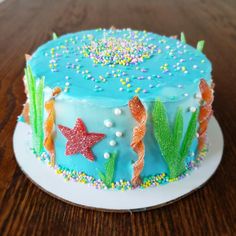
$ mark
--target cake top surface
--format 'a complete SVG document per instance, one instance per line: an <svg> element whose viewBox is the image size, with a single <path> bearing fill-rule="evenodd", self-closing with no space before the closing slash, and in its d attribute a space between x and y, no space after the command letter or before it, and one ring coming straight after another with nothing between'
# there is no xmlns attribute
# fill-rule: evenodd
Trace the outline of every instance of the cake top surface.
<svg viewBox="0 0 236 236"><path fill-rule="evenodd" d="M64 91L62 96L74 97L84 99L106 100L108 105L125 105L133 96L138 95L140 99L147 102L158 98L168 102L181 100L196 92L201 78L209 82L211 79L211 64L203 53L187 44L171 37L162 36L144 31L137 31L129 29L95 29L64 35L48 42L39 47L28 62L34 74L37 78L45 77L45 85L50 88L61 87Z"/></svg>

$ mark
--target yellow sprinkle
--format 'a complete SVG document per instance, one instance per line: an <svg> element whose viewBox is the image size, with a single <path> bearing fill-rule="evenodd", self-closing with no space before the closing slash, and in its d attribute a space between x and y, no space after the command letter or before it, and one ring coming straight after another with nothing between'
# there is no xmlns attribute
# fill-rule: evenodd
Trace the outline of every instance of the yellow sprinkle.
<svg viewBox="0 0 236 236"><path fill-rule="evenodd" d="M62 171L58 169L59 170L56 170L57 175L58 174L61 174L62 172Z"/></svg>

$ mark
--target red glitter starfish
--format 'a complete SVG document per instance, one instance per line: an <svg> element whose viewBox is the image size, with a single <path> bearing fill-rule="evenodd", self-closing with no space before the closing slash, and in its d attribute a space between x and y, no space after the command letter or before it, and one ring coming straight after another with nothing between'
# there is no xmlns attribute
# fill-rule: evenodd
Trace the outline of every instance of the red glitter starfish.
<svg viewBox="0 0 236 236"><path fill-rule="evenodd" d="M60 125L58 125L58 127L63 135L67 138L66 149L66 155L72 155L78 153L82 154L84 156L88 159L92 161L94 160L94 155L91 149L91 147L105 137L105 135L100 133L87 133L87 130L85 125L82 120L78 118L75 125L73 129Z"/></svg>

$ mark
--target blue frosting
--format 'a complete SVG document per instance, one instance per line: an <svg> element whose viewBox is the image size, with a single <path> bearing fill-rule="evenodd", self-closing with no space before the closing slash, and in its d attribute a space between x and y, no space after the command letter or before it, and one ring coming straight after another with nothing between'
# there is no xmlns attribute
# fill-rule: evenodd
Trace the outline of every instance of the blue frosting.
<svg viewBox="0 0 236 236"><path fill-rule="evenodd" d="M28 63L36 77L46 77L45 85L52 88L56 86L63 88L67 87L68 89L66 93L70 96L80 98L91 98L103 100L105 106L122 105L126 105L129 99L136 95L143 101L151 101L155 98L159 97L162 101L174 101L183 99L186 94L193 94L198 87L200 78L205 78L208 82L211 78L211 64L203 53L188 45L176 39L142 31L133 31L129 29L117 30L109 30L99 29L97 30L90 30L66 35L50 41L38 48ZM141 40L143 51L148 47L155 47L149 58L144 58L142 62L137 62L137 64L130 64L125 66L118 64L114 65L113 60L108 60L111 64L94 63L94 60L84 55L84 48L104 38L104 37L126 40ZM127 43L127 48L133 43ZM101 48L97 48L101 50L100 54L104 53ZM110 98L110 103L106 98Z"/></svg>
<svg viewBox="0 0 236 236"><path fill-rule="evenodd" d="M133 164L137 159L137 155L130 146L134 126L137 125L131 114L127 105L129 100L137 94L145 106L148 114L147 131L144 140L146 150L144 168L141 177L164 173L168 173L168 168L160 152L159 147L154 137L151 116L154 101L158 98L165 103L169 120L173 122L178 106L184 110L184 131L186 131L191 114L189 107L199 107L199 100L194 96L199 90L199 82L202 77L207 81L211 82L211 64L204 54L192 47L176 39L142 31L134 31L129 29L117 30L96 29L66 35L50 41L38 48L28 63L31 67L34 75L38 78L45 77L45 86L50 88L61 87L63 91L56 100L56 125L60 124L68 127L73 128L77 118L81 118L87 126L89 132L104 133L107 137L94 146L92 150L96 157L96 161L92 162L80 154L65 156L66 139L56 127L56 138L55 136L56 158L57 165L73 170L82 171L98 179L98 170L104 171L105 160L103 156L104 152L118 151L118 156L115 174L115 181L132 179ZM188 157L187 161L191 160L196 156L197 139L193 143L189 153L194 153ZM104 126L104 119L109 119L115 124L110 129ZM122 109L122 115L118 116L114 115L114 108ZM123 136L118 138L114 135L117 130L123 132ZM108 145L111 140L115 140L117 144L113 146ZM52 92L45 91L46 100ZM126 55L126 51L131 52Z"/></svg>

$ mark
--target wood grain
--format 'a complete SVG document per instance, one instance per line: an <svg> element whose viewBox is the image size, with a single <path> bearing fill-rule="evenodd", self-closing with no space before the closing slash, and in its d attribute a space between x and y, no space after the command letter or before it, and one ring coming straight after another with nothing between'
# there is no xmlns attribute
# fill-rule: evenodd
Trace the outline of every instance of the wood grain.
<svg viewBox="0 0 236 236"><path fill-rule="evenodd" d="M125 1L117 0L50 0L46 1L40 0L35 1L25 0L7 0L0 4L0 141L0 235L123 235L233 235L236 230L236 124L236 16L236 0L230 0L170 0L166 1L152 0L129 0ZM12 146L12 138L17 116L21 111L25 97L22 81L25 53L31 54L39 45L47 41L53 32L60 34L98 27L110 27L112 24L118 28L129 27L136 29L142 29L168 35L175 35L182 31L186 33L187 41L194 46L201 39L206 39L206 45L204 51L213 64L213 77L216 83L216 98L214 103L215 115L222 127L225 139L225 147L223 160L218 170L206 186L189 196L171 205L159 209L131 214L107 213L88 210L66 204L46 194L30 182L20 170L15 161Z"/></svg>

